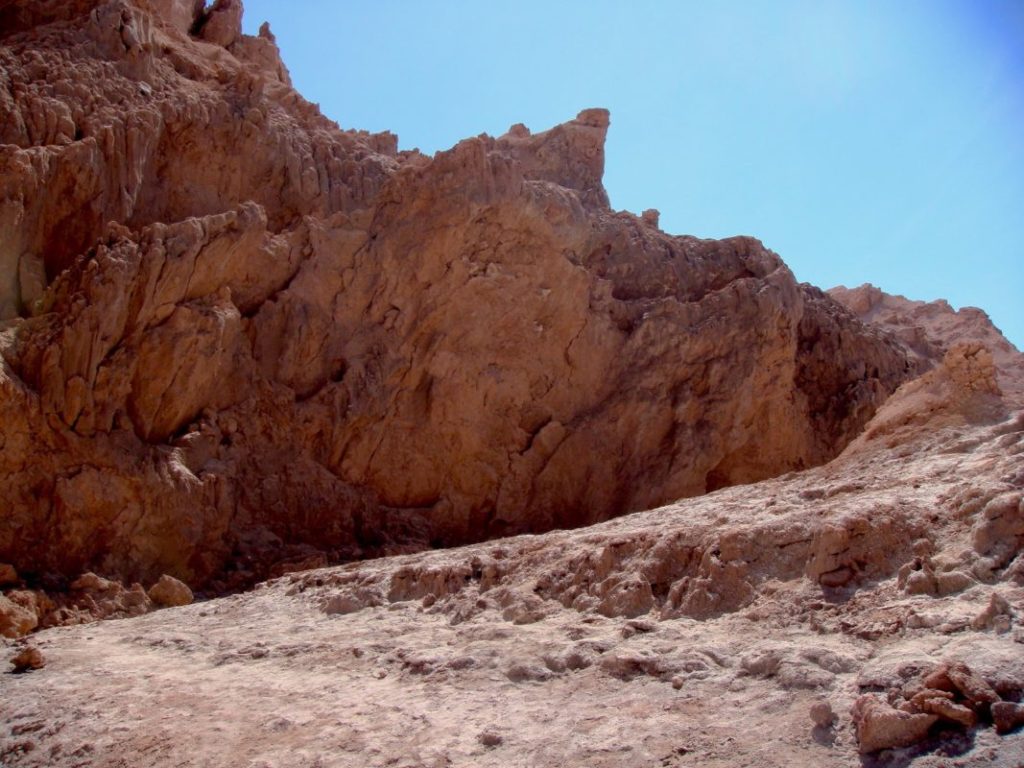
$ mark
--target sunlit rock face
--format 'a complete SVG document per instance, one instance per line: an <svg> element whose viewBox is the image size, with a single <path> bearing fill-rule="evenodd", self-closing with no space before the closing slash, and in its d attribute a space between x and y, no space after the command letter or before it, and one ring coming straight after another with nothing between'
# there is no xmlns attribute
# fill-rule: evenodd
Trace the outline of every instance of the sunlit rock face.
<svg viewBox="0 0 1024 768"><path fill-rule="evenodd" d="M897 385L926 366L884 331L866 326L827 295L797 283L780 258L750 237L714 241L666 235L656 216L611 211L601 180L609 113L596 108L541 134L516 125L504 137L474 137L432 157L397 150L396 136L341 130L293 90L268 27L256 38L241 34L239 1L219 0L208 9L188 0L12 0L0 10L0 314L2 325L0 492L7 505L0 523L0 558L28 577L58 584L87 570L149 582L165 573L213 590L241 586L295 562L332 561L591 523L677 499L822 463L843 450Z"/></svg>

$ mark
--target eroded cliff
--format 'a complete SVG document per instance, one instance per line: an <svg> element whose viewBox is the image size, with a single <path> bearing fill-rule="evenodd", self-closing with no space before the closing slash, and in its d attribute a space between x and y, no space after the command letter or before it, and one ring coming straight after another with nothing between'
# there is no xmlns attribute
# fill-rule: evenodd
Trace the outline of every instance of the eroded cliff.
<svg viewBox="0 0 1024 768"><path fill-rule="evenodd" d="M608 112L596 108L541 134L516 125L504 137L474 137L432 157L398 150L395 136L341 130L293 91L268 27L256 38L241 34L241 3L219 0L209 10L190 0L12 1L0 9L0 310L2 316L0 491L8 506L0 524L0 558L34 581L56 586L88 569L119 578L152 580L163 572L213 590L242 586L276 569L591 523L677 499L822 463L842 451L893 389L923 368L886 332L867 326L819 290L799 285L779 257L750 237L710 241L664 234L655 219L611 210L601 182Z"/></svg>

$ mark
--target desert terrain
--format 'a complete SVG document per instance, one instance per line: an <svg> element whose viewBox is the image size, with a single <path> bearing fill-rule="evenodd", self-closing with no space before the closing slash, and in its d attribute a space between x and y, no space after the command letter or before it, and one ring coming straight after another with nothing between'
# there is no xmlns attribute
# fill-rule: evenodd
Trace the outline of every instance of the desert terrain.
<svg viewBox="0 0 1024 768"><path fill-rule="evenodd" d="M1021 768L1024 744L1024 358L980 310L890 295L871 285L826 291L798 282L780 257L752 237L708 240L662 232L657 211L612 211L602 181L609 112L595 107L539 133L517 123L503 137L477 136L433 156L399 150L395 135L342 129L294 91L269 26L243 36L239 0L8 0L0 3L0 658L0 766L476 767L817 766Z"/></svg>

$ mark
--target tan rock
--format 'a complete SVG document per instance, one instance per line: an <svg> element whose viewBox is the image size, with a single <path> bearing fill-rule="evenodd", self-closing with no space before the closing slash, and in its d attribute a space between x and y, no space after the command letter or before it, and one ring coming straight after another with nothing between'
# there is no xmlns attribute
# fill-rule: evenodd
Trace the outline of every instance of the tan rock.
<svg viewBox="0 0 1024 768"><path fill-rule="evenodd" d="M216 0L199 22L199 36L204 40L228 48L243 35L241 29L243 10L241 0Z"/></svg>
<svg viewBox="0 0 1024 768"><path fill-rule="evenodd" d="M892 332L913 356L929 367L940 362L949 349L962 343L977 343L987 348L997 364L999 384L1004 391L1019 393L1024 392L1024 355L1006 340L982 310L970 306L954 311L947 301L922 302L888 294L869 283L850 289L842 286L831 289L828 294L848 308L862 319Z"/></svg>
<svg viewBox="0 0 1024 768"><path fill-rule="evenodd" d="M991 628L996 625L998 618L1003 617L1009 618L1013 616L1012 608L1006 598L996 592L993 592L986 607L972 620L971 625L972 629L979 630L983 630Z"/></svg>
<svg viewBox="0 0 1024 768"><path fill-rule="evenodd" d="M71 589L94 593L107 593L116 591L123 586L116 582L99 576L91 572L86 572L70 584Z"/></svg>
<svg viewBox="0 0 1024 768"><path fill-rule="evenodd" d="M188 34L193 28L203 12L205 5L205 0L148 0L149 6L155 13L172 27L182 33Z"/></svg>
<svg viewBox="0 0 1024 768"><path fill-rule="evenodd" d="M827 728L831 727L836 718L833 710L830 704L826 701L817 701L810 707L810 717L813 723L818 727Z"/></svg>
<svg viewBox="0 0 1024 768"><path fill-rule="evenodd" d="M860 752L866 754L885 749L905 747L915 744L925 738L929 729L939 718L932 714L912 714L895 709L872 694L865 694L856 700L852 711Z"/></svg>
<svg viewBox="0 0 1024 768"><path fill-rule="evenodd" d="M646 209L641 215L641 218L644 223L655 228L659 227L660 212L656 209Z"/></svg>
<svg viewBox="0 0 1024 768"><path fill-rule="evenodd" d="M16 603L4 595L0 595L0 636L11 638L18 638L30 632L38 626L38 617L34 612Z"/></svg>
<svg viewBox="0 0 1024 768"><path fill-rule="evenodd" d="M148 591L148 597L159 607L173 607L191 604L194 598L192 591L185 583L171 576L164 574Z"/></svg>

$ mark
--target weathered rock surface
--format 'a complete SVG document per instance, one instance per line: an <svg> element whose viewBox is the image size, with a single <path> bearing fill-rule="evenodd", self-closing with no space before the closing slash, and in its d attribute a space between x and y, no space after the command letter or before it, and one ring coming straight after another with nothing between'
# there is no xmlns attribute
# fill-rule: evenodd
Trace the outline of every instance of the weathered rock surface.
<svg viewBox="0 0 1024 768"><path fill-rule="evenodd" d="M1024 764L1019 702L1024 691L1024 404L1014 381L1020 358L978 315L934 305L919 311L866 290L847 305L795 280L777 256L749 237L713 242L661 233L656 212L613 213L601 183L608 112L592 109L549 131L470 139L432 158L398 151L395 136L342 131L292 91L269 28L242 36L239 0L9 0L0 4L0 444L0 562L10 564L0 602L0 646L31 630L44 673L0 676L0 761L6 766L545 766L889 766L986 768ZM213 591L241 587L269 574L280 577L250 593L186 605L190 584ZM506 535L443 552L425 548ZM334 567L327 564L379 554L399 555Z"/></svg>
<svg viewBox="0 0 1024 768"><path fill-rule="evenodd" d="M1024 688L1024 632L1015 619L1024 608L1024 586L1016 577L1024 540L1007 535L996 548L980 530L1008 530L1022 520L1024 411L984 424L964 418L957 398L948 398L930 418L884 439L862 443L825 466L751 485L733 487L579 530L513 537L451 550L417 553L286 575L253 591L130 619L40 631L32 639L50 661L42 674L0 676L0 755L17 768L120 764L232 766L449 766L453 768L699 766L718 768L948 768L1012 768L1024 762L1024 732L1017 725ZM927 560L933 573L968 573L971 585L958 593L909 592L899 585L904 565ZM1006 632L975 626L974 618L988 606L1006 603L1011 623ZM189 739L182 740L178 712L191 713ZM850 709L865 694L871 703L858 705L859 733Z"/></svg>
<svg viewBox="0 0 1024 768"><path fill-rule="evenodd" d="M707 241L661 233L655 216L612 212L601 183L608 112L594 108L544 133L516 126L504 137L475 137L431 158L398 150L394 135L342 131L292 90L268 27L256 38L240 34L240 0L219 0L207 9L187 0L10 0L2 8L0 119L0 415L0 491L9 509L0 521L0 556L35 586L59 587L89 570L130 583L169 574L197 588L228 590L318 559L330 562L592 523L676 499L820 464L842 451L891 392L919 369L892 337L859 321L821 291L797 284L781 260L752 238ZM597 599L645 611L652 599L641 586L622 583ZM824 558L819 576L837 587L858 575Z"/></svg>
<svg viewBox="0 0 1024 768"><path fill-rule="evenodd" d="M11 638L21 637L36 628L39 623L37 613L28 606L24 605L5 595L0 595L0 636Z"/></svg>
<svg viewBox="0 0 1024 768"><path fill-rule="evenodd" d="M922 713L910 713L896 709L870 693L865 695L856 700L852 711L861 753L868 753L889 749L911 746L922 740L938 719L937 715Z"/></svg>
<svg viewBox="0 0 1024 768"><path fill-rule="evenodd" d="M865 284L852 289L841 286L828 290L829 295L861 319L892 333L919 364L928 365L938 363L952 346L967 343L979 343L988 349L998 367L999 384L1003 390L1018 397L1024 396L1024 356L1002 335L982 309L969 306L956 311L944 300L928 302L910 300L902 296L888 294L873 285Z"/></svg>

